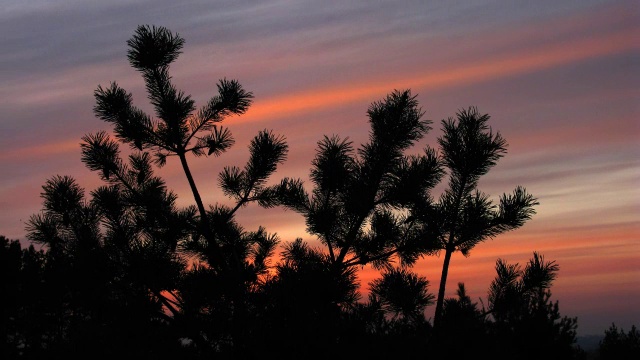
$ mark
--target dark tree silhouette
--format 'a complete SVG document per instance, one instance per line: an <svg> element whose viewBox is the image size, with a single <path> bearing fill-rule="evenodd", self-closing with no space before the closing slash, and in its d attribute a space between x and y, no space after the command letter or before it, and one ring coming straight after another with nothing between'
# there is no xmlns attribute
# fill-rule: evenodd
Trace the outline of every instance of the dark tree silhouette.
<svg viewBox="0 0 640 360"><path fill-rule="evenodd" d="M507 141L498 133L494 134L488 125L489 115L479 113L475 107L457 112L457 119L450 118L442 121L443 135L438 138L441 161L449 172L448 186L435 204L428 198L424 199L418 198L412 210L413 217L423 226L423 236L430 254L444 251L444 258L434 318L434 327L438 327L443 310L447 278L452 254L457 251L466 256L479 243L495 237L500 234L520 227L535 214L534 206L538 204L537 200L522 187L518 185L512 194L503 194L497 206L491 201L489 196L477 189L480 178L488 172L506 152Z"/></svg>
<svg viewBox="0 0 640 360"><path fill-rule="evenodd" d="M322 357L330 357L339 353L338 347L345 333L344 308L353 305L358 296L356 282L355 269L338 269L328 266L325 255L298 239L291 243L285 244L280 263L275 267L276 272L275 276L267 280L260 289L262 297L254 304L262 309L257 312L258 316L255 320L258 330L255 337L263 346L255 342L253 356L276 357L288 359Z"/></svg>
<svg viewBox="0 0 640 360"><path fill-rule="evenodd" d="M427 147L422 155L404 155L405 151L409 149L430 129L428 120L422 119L423 113L409 90L392 92L384 100L373 103L367 111L371 128L368 141L356 151L351 142L336 135L326 136L319 141L310 176L314 188L309 195L300 180L285 179L279 188L280 204L300 213L305 217L308 232L318 237L325 248L327 266L343 269L370 264L379 269L390 269L395 255L405 265L412 265L422 252L416 235L414 223L401 210L407 210L410 199L418 193L427 194L438 182L442 174L435 152Z"/></svg>
<svg viewBox="0 0 640 360"><path fill-rule="evenodd" d="M613 323L605 332L603 340L599 342L598 355L600 360L611 360L615 359L626 360L637 359L640 355L640 332L634 324L627 333L622 329L620 329Z"/></svg>
<svg viewBox="0 0 640 360"><path fill-rule="evenodd" d="M246 231L235 221L235 213L251 201L267 207L274 201L275 191L266 185L268 178L285 159L288 149L284 138L264 129L249 143L250 157L244 168L228 167L221 172L218 179L223 192L234 200L234 206L207 205L201 196L189 166L188 156L219 156L235 144L231 132L219 124L227 117L245 113L254 97L235 80L219 80L216 94L199 110L189 95L175 88L169 74L169 66L180 54L185 39L163 27L139 26L128 43L128 61L143 77L155 117L148 115L133 105L132 95L113 82L107 87L97 86L94 111L98 118L113 125L114 139L105 131L83 136L82 160L89 169L97 172L106 184L91 192L91 200L85 200L83 190L69 177L55 176L43 187L44 210L30 219L27 231L32 241L46 245L51 255L70 268L66 275L75 274L80 277L75 285L94 288L70 297L74 300L91 293L92 299L82 299L82 308L89 307L88 314L74 316L90 319L91 325L115 330L117 326L101 326L100 316L108 322L115 318L132 322L136 319L170 329L168 341L158 340L160 344L177 344L179 338L193 345L201 355L218 352L242 354L246 344L249 298L267 271L267 260L272 254L279 239L262 228L252 232ZM164 166L171 156L178 159L193 194L195 205L182 209L176 206L177 197L153 171L153 165ZM145 333L140 327L122 325L122 332ZM123 159L118 141L130 146L128 159ZM149 348L137 336L128 342L139 341L139 351ZM169 351L161 346L154 349L158 354L169 355ZM187 256L195 257L198 263L188 267ZM113 318L114 311L125 315Z"/></svg>
<svg viewBox="0 0 640 360"><path fill-rule="evenodd" d="M495 354L502 358L539 359L566 359L577 358L579 352L575 346L576 340L577 318L564 317L560 315L558 302L552 302L550 288L556 278L559 267L554 261L545 262L543 256L535 252L523 270L518 264L510 265L500 259L496 263L497 276L492 282L489 288L487 313L494 319L490 329L492 338L496 341Z"/></svg>
<svg viewBox="0 0 640 360"><path fill-rule="evenodd" d="M439 139L440 155L427 146L423 155L404 155L406 151L430 129L414 97L408 90L403 92L395 91L384 100L371 105L368 112L371 125L370 140L355 153L352 143L337 136L326 137L319 142L316 156L312 163L311 177L314 187L310 196L306 193L300 180L287 179L282 183L281 204L304 215L308 232L317 236L325 247L326 260L332 267L343 268L370 264L379 269L390 269L393 259L399 259L403 266L411 266L420 256L445 251L434 322L436 326L442 314L448 269L453 252L460 251L466 256L474 246L481 242L522 226L535 212L533 207L539 203L519 185L511 194L503 194L496 206L488 196L476 189L480 178L488 172L506 152L506 142L499 133L494 135L487 124L489 116L480 114L473 108L459 112L456 119L442 120L443 135ZM431 190L442 179L445 167L449 174L448 186L436 203L431 196Z"/></svg>
<svg viewBox="0 0 640 360"><path fill-rule="evenodd" d="M222 267L226 265L219 242L215 240L208 219L208 214L188 164L186 154L218 156L234 144L230 130L217 124L230 115L243 114L251 104L252 94L245 91L237 81L222 80L217 84L218 94L210 99L208 103L196 112L195 104L191 97L176 89L169 75L169 65L176 60L184 43L184 39L162 27L139 26L129 42L128 58L131 65L142 74L148 93L148 97L155 110L158 120L153 119L132 104L132 96L114 82L107 88L100 87L95 91L96 105L94 110L97 117L114 125L115 137L135 149L153 151L157 166L164 166L169 156L178 157L193 194L200 220L200 230L208 243L212 259L211 266ZM83 160L91 170L100 171L104 180L119 183L126 179L119 159L116 143L108 139L104 132L84 137ZM263 136L265 142L278 147L275 161L268 164L272 166L284 157L287 148L266 132ZM135 181L140 184L144 182L150 159L147 155L139 160L143 165L137 170ZM254 186L251 182L239 190L244 190L242 200L246 200Z"/></svg>
<svg viewBox="0 0 640 360"><path fill-rule="evenodd" d="M399 260L401 266L411 266L421 256L445 252L442 275L438 294L434 326L442 315L448 269L453 252L459 251L466 255L478 243L521 226L535 213L533 207L539 203L519 185L510 195L504 194L497 205L477 189L479 179L489 171L506 152L506 142L499 133L494 135L487 124L490 116L479 114L475 108L459 112L456 120L442 120L443 136L439 137L440 155L427 146L422 155L409 155L405 154L430 128L414 96L407 90L393 92L382 101L373 103L368 111L371 128L369 142L354 150L352 143L335 135L325 137L319 143L310 176L314 188L308 195L300 180L285 179L278 190L281 204L302 214L305 218L308 232L317 236L325 248L316 250L330 268L343 269L370 264L379 269L390 271L394 261ZM448 186L437 202L433 200L431 192L445 174L445 168L449 174Z"/></svg>
<svg viewBox="0 0 640 360"><path fill-rule="evenodd" d="M429 281L424 277L420 276L405 268L394 268L383 272L382 277L371 282L368 308L377 310L384 316L379 327L371 329L371 333L378 336L381 334L385 336L378 340L372 339L372 343L378 342L378 346L369 355L375 357L381 353L387 356L403 356L407 357L426 352L430 348L431 324L426 320L424 312L426 308L434 303L435 296L428 292ZM371 320L377 320L374 316Z"/></svg>
<svg viewBox="0 0 640 360"><path fill-rule="evenodd" d="M29 240L46 246L44 282L54 295L55 303L61 304L52 310L54 318L59 322L57 338L49 351L60 356L71 353L88 356L97 351L106 356L119 356L125 353L141 355L171 354L178 349L177 334L172 334L167 322L170 318L164 311L174 309L165 293L172 290L185 264L172 249L175 245L169 217L177 214L172 199L159 181L151 181L135 189L145 191L145 195L134 191L126 193L116 186L102 187L93 192L91 201L85 201L84 190L70 177L55 176L43 186L44 209L41 213L32 216L27 227ZM175 227L180 229L180 222L176 221Z"/></svg>
<svg viewBox="0 0 640 360"><path fill-rule="evenodd" d="M192 99L174 87L168 72L169 66L178 56L184 43L181 37L162 27L139 26L129 43L128 57L132 66L141 73L158 120L154 120L132 105L131 95L113 83L106 89L99 87L96 91L96 115L103 120L113 124L116 137L134 150L151 151L158 166L163 166L171 155L178 158L191 189L195 202L195 209L187 209L179 217L189 223L190 219L197 219L197 227L180 235L182 249L195 255L207 264L205 268L199 267L182 278L180 294L188 294L192 302L188 315L197 319L202 311L217 313L229 323L233 350L241 353L244 348L244 324L246 320L246 297L251 285L266 271L266 260L271 254L277 242L275 235L268 234L261 228L255 232L246 232L234 219L236 211L251 202L269 205L273 192L265 186L268 178L286 158L287 148L284 138L264 129L250 143L250 159L243 169L236 167L225 168L219 175L219 183L225 194L236 201L232 208L216 204L207 210L188 165L187 154L198 156L219 156L233 145L234 140L229 129L218 125L228 116L244 114L251 104L252 94L245 91L237 81L222 79L217 85L218 94L211 98L208 103L197 111ZM150 170L150 156L142 152L139 160L141 166L132 165L134 177L126 178L127 171L118 160L117 147L102 133L85 137L83 148L83 160L93 170L101 172L103 179L130 190L138 184L145 184ZM214 291L217 297L205 299L189 287L202 285L202 277L209 277L209 282L223 289ZM174 313L184 306L179 294L172 294L179 307ZM224 339L226 335L218 334L217 338ZM172 224L169 218L163 224Z"/></svg>
<svg viewBox="0 0 640 360"><path fill-rule="evenodd" d="M0 322L0 353L3 359L11 359L18 358L26 353L35 354L42 353L50 343L46 338L54 336L55 332L51 317L47 316L44 310L43 304L54 305L42 290L43 285L44 255L43 251L36 251L32 245L27 249L22 249L20 242L16 240L10 240L0 235L0 288L3 295L2 318Z"/></svg>
<svg viewBox="0 0 640 360"><path fill-rule="evenodd" d="M423 114L410 90L393 92L380 101L372 103L367 112L371 127L369 141L356 150L351 142L336 135L326 136L319 141L310 176L313 187L309 194L300 179L287 178L267 190L278 199L265 205L287 207L305 216L308 233L318 237L324 248L312 248L300 240L286 245L282 256L283 262L277 266L275 275L265 284L264 293L266 313L283 315L262 322L274 326L276 330L263 332L283 334L311 355L337 354L335 347L343 343L352 335L345 331L349 326L350 311L358 306L358 286L356 272L362 265L371 264L380 269L391 269L394 258L399 258L403 265L411 265L419 256L422 242L415 235L414 226L402 212L414 192L428 192L438 181L441 174L434 150L427 148L422 155L404 155L429 129L429 121L422 119ZM303 298L305 302L302 309L299 305Z"/></svg>
<svg viewBox="0 0 640 360"><path fill-rule="evenodd" d="M317 236L324 248L311 248L300 240L289 245L283 255L285 262L280 265L268 289L278 289L278 298L289 299L301 293L315 293L310 287L318 287L322 294L313 298L308 306L325 312L313 315L310 319L320 318L319 324L326 324L329 328L321 328L313 334L330 334L323 346L340 341L350 335L340 332L348 326L337 320L356 305L358 298L355 272L362 266L370 264L379 269L392 269L392 264L397 258L405 266L414 263L421 253L421 239L417 237L413 222L409 221L407 213L409 201L417 192L427 193L439 180L441 172L434 150L428 148L420 155L404 155L430 129L416 100L409 90L392 92L382 100L372 103L367 112L371 128L368 141L356 150L351 142L336 135L326 136L319 141L310 176L313 188L308 193L300 179L287 178L272 189L279 199L274 205L282 205L304 215L308 233ZM304 274L313 274L312 281L304 281ZM304 336L302 332L295 332L297 336L308 338L316 336ZM293 317L304 318L308 316L301 312ZM284 311L292 311L293 307L283 306ZM327 323L326 319L336 319ZM276 306L277 300L270 305Z"/></svg>
<svg viewBox="0 0 640 360"><path fill-rule="evenodd" d="M431 342L435 345L433 351L437 355L454 359L472 358L484 354L489 355L493 353L492 340L489 336L488 329L489 324L483 311L468 295L464 283L459 283L455 298L448 298L444 301L442 317L439 329L432 334Z"/></svg>
<svg viewBox="0 0 640 360"><path fill-rule="evenodd" d="M5 305L1 327L5 357L56 358L73 354L81 357L208 358L407 356L434 350L439 356L465 357L486 354L498 358L578 358L574 344L577 319L561 316L549 290L559 268L536 253L524 269L498 259L496 277L489 291L487 310L472 302L461 282L456 298L444 299L447 276L452 254L457 250L466 256L478 243L522 226L535 212L536 199L520 186L500 197L498 205L477 189L478 182L506 152L506 141L486 125L490 117L472 108L458 112L456 119L443 120L439 152L427 146L416 154L408 154L431 128L411 91L394 91L369 107L370 139L356 149L348 139L328 135L319 141L310 176L311 190L300 179L286 178L272 185L267 182L289 151L284 138L264 129L250 141L248 162L242 167L228 166L219 173L217 184L232 202L229 206L203 199L189 165L190 156L220 156L235 143L230 131L221 121L247 111L254 96L234 80L219 80L216 94L199 110L192 99L173 85L168 68L180 55L185 39L163 27L139 26L128 43L128 62L142 75L154 113L152 117L133 105L133 96L115 83L95 89L95 116L113 126L113 134L103 131L83 136L82 161L105 182L87 195L73 177L55 175L42 186L43 209L27 222L27 237L47 250L22 249L19 243L0 236L0 261L3 293L17 294ZM314 248L300 238L284 245L279 264L268 264L280 239L262 227L248 232L236 220L235 213L252 202L267 208L282 206L304 215L308 233L319 238L321 246ZM193 194L194 205L178 208L177 197L153 171L173 158L177 159ZM428 292L429 280L409 270L420 257L445 252L438 297ZM381 271L382 277L371 282L368 302L359 302L357 271L367 264ZM620 337L638 339L635 326L628 335L611 330L603 352ZM448 172L448 185L436 202L431 191ZM433 327L424 316L424 310L437 300ZM124 156L120 144L129 145Z"/></svg>
<svg viewBox="0 0 640 360"><path fill-rule="evenodd" d="M429 283L427 279L419 276L405 269L394 269L385 272L381 278L375 280L370 284L371 290L370 302L375 302L380 303L384 311L393 315L393 319L400 319L405 322L420 322L424 317L424 311L427 306L433 304L434 295L427 292Z"/></svg>
<svg viewBox="0 0 640 360"><path fill-rule="evenodd" d="M433 354L442 357L460 358L484 356L497 359L584 359L585 353L576 344L577 318L560 317L558 302L552 302L550 289L559 269L555 261L545 262L543 256L534 252L533 256L523 270L518 264L510 265L499 258L496 263L496 277L489 286L487 308L480 308L477 303L471 301L462 283L458 284L457 298L445 298L440 327L432 334Z"/></svg>

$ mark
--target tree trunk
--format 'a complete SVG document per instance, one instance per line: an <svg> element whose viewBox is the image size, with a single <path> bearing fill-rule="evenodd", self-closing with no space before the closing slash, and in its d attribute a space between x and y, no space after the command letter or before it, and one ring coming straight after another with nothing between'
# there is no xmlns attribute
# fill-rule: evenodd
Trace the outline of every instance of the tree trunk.
<svg viewBox="0 0 640 360"><path fill-rule="evenodd" d="M437 328L442 316L443 307L445 294L446 283L448 272L449 265L453 251L446 249L443 267L438 294L436 307L434 319L434 328Z"/></svg>

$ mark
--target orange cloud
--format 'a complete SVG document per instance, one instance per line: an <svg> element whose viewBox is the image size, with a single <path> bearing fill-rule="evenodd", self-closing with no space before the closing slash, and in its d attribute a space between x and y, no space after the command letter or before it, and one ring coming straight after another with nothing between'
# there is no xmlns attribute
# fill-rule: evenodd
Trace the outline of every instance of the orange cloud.
<svg viewBox="0 0 640 360"><path fill-rule="evenodd" d="M372 81L364 81L357 83L318 88L299 93L287 94L256 100L251 109L244 115L234 119L234 123L259 122L298 115L321 109L345 106L357 101L371 101L379 98L393 89L402 89L411 88L419 92L442 89L527 73L603 56L612 55L639 48L632 38L640 29L631 29L583 39L542 46L510 55L476 60L471 57L472 62L462 62L436 71L407 75L402 80L389 81L378 78ZM53 151L57 153L69 151L77 146L77 142L65 141L60 143L46 144L26 149L31 154L36 155ZM0 155L0 159L5 159L16 154L14 153Z"/></svg>
<svg viewBox="0 0 640 360"><path fill-rule="evenodd" d="M257 101L247 114L236 121L241 122L270 120L276 117L285 117L327 107L343 106L356 101L374 99L394 88L399 89L411 87L423 91L471 84L487 80L531 72L597 57L615 54L630 50L636 47L628 31L621 31L616 33L564 43L550 45L505 57L486 59L471 63L463 63L437 71L414 75L398 81L390 82L364 82L347 86L316 89L301 93L284 95Z"/></svg>

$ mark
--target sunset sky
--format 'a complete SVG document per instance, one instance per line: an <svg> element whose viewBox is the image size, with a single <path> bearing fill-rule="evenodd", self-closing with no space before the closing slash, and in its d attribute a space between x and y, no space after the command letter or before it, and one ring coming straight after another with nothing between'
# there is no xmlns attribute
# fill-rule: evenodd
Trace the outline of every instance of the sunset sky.
<svg viewBox="0 0 640 360"><path fill-rule="evenodd" d="M578 335L601 334L613 323L626 330L640 321L640 1L625 1L424 1L191 1L98 1L2 0L0 10L0 235L25 241L25 222L41 209L40 188L53 175L72 175L88 192L101 184L97 174L89 172L80 161L80 138L87 133L112 129L93 116L93 90L114 81L133 94L135 105L150 111L141 77L128 65L126 42L139 24L164 26L186 38L184 52L170 68L174 83L202 106L213 94L220 78L237 79L256 99L246 115L226 120L237 144L221 158L197 158L191 162L204 199L209 204L226 201L216 186L217 173L226 165L242 166L248 158L247 143L264 128L287 137L290 154L273 179L285 176L307 178L317 142L324 134L348 137L357 145L367 140L369 129L366 114L367 107L395 89L411 89L434 128L413 150L437 146L441 120L455 115L458 110L472 106L492 117L488 124L509 143L507 156L480 182L480 189L495 198L520 184L540 200L536 215L521 228L476 246L468 258L454 254L447 283L448 295L453 297L457 282L463 282L474 300L485 299L498 257L524 266L535 250L560 265L559 276L551 290L563 316L578 317ZM305 233L303 217L288 210L266 210L252 206L244 208L238 220L249 231L263 225L286 242L301 237L316 245L315 239ZM185 206L193 203L186 179L172 160L160 172ZM427 257L413 269L430 280L430 291L436 294L443 257ZM366 266L360 274L362 292L377 274Z"/></svg>

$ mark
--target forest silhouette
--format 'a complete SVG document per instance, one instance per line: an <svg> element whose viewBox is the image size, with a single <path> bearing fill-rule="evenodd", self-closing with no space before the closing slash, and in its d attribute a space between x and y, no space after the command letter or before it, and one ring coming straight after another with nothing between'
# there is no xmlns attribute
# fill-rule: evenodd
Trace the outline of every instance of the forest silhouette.
<svg viewBox="0 0 640 360"><path fill-rule="evenodd" d="M149 115L133 104L132 95L115 82L96 88L94 114L112 128L82 137L82 162L105 183L87 194L73 177L54 175L42 186L43 209L31 217L26 228L29 248L1 236L0 258L5 302L2 323L2 359L52 359L69 357L190 359L317 358L327 359L413 357L458 359L485 356L497 359L587 359L587 355L576 343L577 318L562 316L550 290L560 266L534 251L525 266L496 259L496 275L487 292L486 304L472 301L463 283L457 284L456 297L446 298L447 275L454 251L467 256L479 244L522 226L535 214L536 198L520 185L494 200L478 188L479 181L506 153L507 141L489 126L490 117L472 106L441 122L437 148L413 149L432 128L411 90L394 90L368 107L369 139L358 147L346 137L326 133L318 142L307 185L299 178L271 179L289 154L285 137L264 129L249 142L249 159L245 165L224 167L216 182L230 202L205 203L189 166L191 157L221 157L236 141L222 121L246 113L254 97L235 80L220 79L216 94L202 107L172 83L168 68L181 52L185 39L163 27L140 25L127 43L129 64L142 75L154 115ZM304 217L307 233L320 241L316 248L301 238L286 243L263 227L245 230L235 215L252 202L263 208L292 210ZM620 359L638 356L640 337L634 326L628 333L612 324L599 348L599 359ZM154 172L155 167L180 165L192 193L193 206L177 207L177 197ZM430 293L431 282L411 269L419 258L444 254L438 292ZM366 264L380 271L381 277L370 282L368 299L361 299L357 271ZM436 305L434 320L425 318L425 308ZM439 183L445 186L440 194L433 193Z"/></svg>

